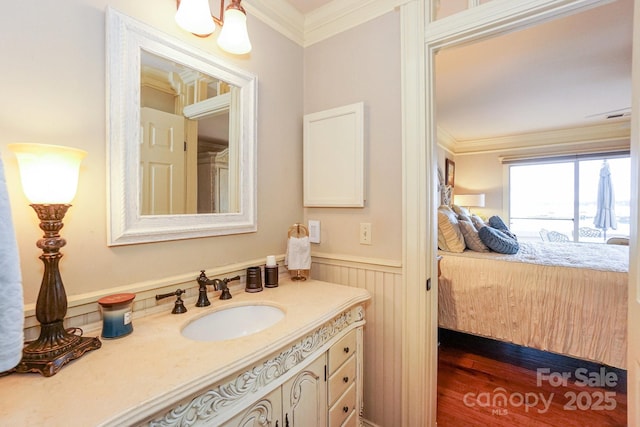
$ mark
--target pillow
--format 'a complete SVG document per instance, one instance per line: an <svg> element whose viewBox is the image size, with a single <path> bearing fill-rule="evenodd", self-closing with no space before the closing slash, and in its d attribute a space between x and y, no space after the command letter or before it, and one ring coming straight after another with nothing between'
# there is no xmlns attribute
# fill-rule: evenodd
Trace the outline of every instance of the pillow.
<svg viewBox="0 0 640 427"><path fill-rule="evenodd" d="M456 215L448 206L441 206L438 210L438 247L442 250L450 252L463 252L466 247L464 237L460 229Z"/></svg>
<svg viewBox="0 0 640 427"><path fill-rule="evenodd" d="M476 229L478 230L483 227L487 225L486 224L482 218L475 214L472 214L471 216L471 220Z"/></svg>
<svg viewBox="0 0 640 427"><path fill-rule="evenodd" d="M516 235L512 233L502 219L498 216L491 216L488 221L488 225L503 232L512 238L517 240L517 239Z"/></svg>
<svg viewBox="0 0 640 427"><path fill-rule="evenodd" d="M517 253L519 249L519 245L516 239L513 238L502 231L489 226L485 226L478 231L478 234L482 242L490 249L496 252L506 254L513 254Z"/></svg>
<svg viewBox="0 0 640 427"><path fill-rule="evenodd" d="M488 221L488 225L496 229L501 230L508 230L507 226L504 222L499 216L495 215L496 216L491 216Z"/></svg>
<svg viewBox="0 0 640 427"><path fill-rule="evenodd" d="M453 204L451 207L456 214L460 217L460 216L464 216L468 217L471 215L468 209L464 207Z"/></svg>
<svg viewBox="0 0 640 427"><path fill-rule="evenodd" d="M459 225L462 233L464 237L465 243L468 248L473 251L480 252L489 252L489 250L485 244L483 243L478 234L478 231L470 220L468 221L464 220L460 220Z"/></svg>

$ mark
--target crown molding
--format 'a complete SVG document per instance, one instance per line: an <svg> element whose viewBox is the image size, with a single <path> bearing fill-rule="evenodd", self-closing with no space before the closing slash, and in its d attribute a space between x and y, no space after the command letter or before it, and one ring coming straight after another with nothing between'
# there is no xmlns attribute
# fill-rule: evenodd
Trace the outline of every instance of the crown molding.
<svg viewBox="0 0 640 427"><path fill-rule="evenodd" d="M412 0L334 0L326 5L308 13L305 17L305 28L304 47L307 47L337 34L365 23L393 10L398 7L411 1Z"/></svg>
<svg viewBox="0 0 640 427"><path fill-rule="evenodd" d="M553 147L569 146L579 144L590 144L608 141L630 140L630 120L623 120L614 122L581 127L557 129L546 131L509 135L491 138L461 141L457 141L442 129L438 129L438 142L446 149L457 155L466 155L482 153L519 150L526 149L537 149ZM440 139L441 131L444 136Z"/></svg>
<svg viewBox="0 0 640 427"><path fill-rule="evenodd" d="M301 46L306 47L367 22L395 9L395 8L414 0L334 0L326 5L304 15L298 11L285 0L244 0L243 7L252 15Z"/></svg>
<svg viewBox="0 0 640 427"><path fill-rule="evenodd" d="M285 0L244 0L243 5L248 14L252 15L283 35L301 46L304 46L305 30L305 16L301 13Z"/></svg>
<svg viewBox="0 0 640 427"><path fill-rule="evenodd" d="M456 154L455 150L458 143L456 139L447 131L443 128L437 125L437 143L439 147L448 152L455 155Z"/></svg>

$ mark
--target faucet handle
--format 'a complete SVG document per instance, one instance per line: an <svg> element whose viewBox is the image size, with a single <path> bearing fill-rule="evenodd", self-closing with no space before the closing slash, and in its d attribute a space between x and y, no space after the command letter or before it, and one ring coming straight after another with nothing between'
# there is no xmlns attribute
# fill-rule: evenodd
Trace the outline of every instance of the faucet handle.
<svg viewBox="0 0 640 427"><path fill-rule="evenodd" d="M202 287L207 285L211 284L211 282L206 275L205 270L202 270L201 269L200 274L197 279L198 284Z"/></svg>
<svg viewBox="0 0 640 427"><path fill-rule="evenodd" d="M160 294L155 296L156 300L158 300L172 296L177 296L172 313L173 314L179 314L187 312L187 310L182 299L181 300L181 295L187 291L181 289L177 289L176 291L164 294Z"/></svg>
<svg viewBox="0 0 640 427"><path fill-rule="evenodd" d="M214 289L222 291L220 298L222 300L232 299L232 296L228 287L228 282L235 280L239 280L241 276L237 275L237 276L230 278L225 278L221 280L219 279L213 279L214 285Z"/></svg>
<svg viewBox="0 0 640 427"><path fill-rule="evenodd" d="M235 276L231 278L226 278L222 280L226 283L224 284L226 284L231 281L238 280L240 280L240 275L236 275L238 276Z"/></svg>
<svg viewBox="0 0 640 427"><path fill-rule="evenodd" d="M233 297L232 296L229 289L227 284L229 280L225 279L214 279L214 288L221 291L220 299L223 300L231 299Z"/></svg>

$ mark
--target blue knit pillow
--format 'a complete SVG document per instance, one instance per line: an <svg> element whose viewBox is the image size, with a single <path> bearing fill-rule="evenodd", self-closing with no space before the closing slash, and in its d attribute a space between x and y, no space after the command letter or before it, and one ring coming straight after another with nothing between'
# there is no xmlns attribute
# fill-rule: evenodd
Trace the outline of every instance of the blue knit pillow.
<svg viewBox="0 0 640 427"><path fill-rule="evenodd" d="M501 218L502 217L496 216L491 216L488 221L488 225L495 229L499 230L506 234L508 236L512 238L517 240L517 238L515 234L510 231L508 227Z"/></svg>
<svg viewBox="0 0 640 427"><path fill-rule="evenodd" d="M519 244L516 239L511 237L502 231L488 226L486 226L481 228L478 232L481 241L490 249L496 252L506 254L514 254L518 252L519 248Z"/></svg>
<svg viewBox="0 0 640 427"><path fill-rule="evenodd" d="M504 230L509 228L507 226L504 222L500 216L494 215L489 218L488 223L490 226L494 228L500 230Z"/></svg>

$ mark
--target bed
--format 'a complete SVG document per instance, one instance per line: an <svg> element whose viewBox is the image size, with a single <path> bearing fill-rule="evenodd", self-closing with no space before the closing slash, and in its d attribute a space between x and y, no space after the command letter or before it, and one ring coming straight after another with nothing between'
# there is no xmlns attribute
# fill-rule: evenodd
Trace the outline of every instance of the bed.
<svg viewBox="0 0 640 427"><path fill-rule="evenodd" d="M439 323L440 327L588 360L619 368L626 369L627 302L629 254L627 246L581 243L529 242L521 241L518 253L507 255L491 252L476 252L468 250L458 253L439 251L441 275L439 279Z"/></svg>

